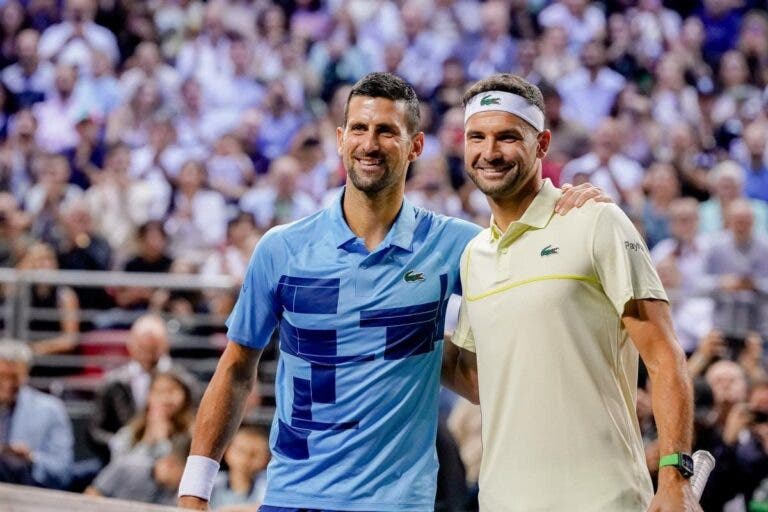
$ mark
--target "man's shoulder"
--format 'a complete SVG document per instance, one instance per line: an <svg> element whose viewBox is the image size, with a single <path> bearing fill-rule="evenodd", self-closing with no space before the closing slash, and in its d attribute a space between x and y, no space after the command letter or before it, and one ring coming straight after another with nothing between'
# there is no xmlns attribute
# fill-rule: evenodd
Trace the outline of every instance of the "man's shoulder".
<svg viewBox="0 0 768 512"><path fill-rule="evenodd" d="M330 226L331 220L326 209L322 209L310 215L289 223L276 226L270 229L264 237L270 236L274 241L280 240L287 242L311 238L316 238L321 239L327 237Z"/></svg>
<svg viewBox="0 0 768 512"><path fill-rule="evenodd" d="M555 218L561 218L560 225L562 229L577 229L582 232L585 229L596 229L598 222L601 226L621 221L628 218L622 209L614 203L607 203L590 200L580 207L571 209L569 212L562 216L555 214Z"/></svg>
<svg viewBox="0 0 768 512"><path fill-rule="evenodd" d="M47 413L56 412L65 412L65 407L63 401L57 397L43 392L28 386L24 386L19 393L19 399L25 406L33 409L42 410L44 409Z"/></svg>
<svg viewBox="0 0 768 512"><path fill-rule="evenodd" d="M443 234L450 235L451 239L462 239L468 242L483 229L479 226L466 220L436 213L425 209L417 208L420 216L424 216L429 218L431 231L439 231Z"/></svg>

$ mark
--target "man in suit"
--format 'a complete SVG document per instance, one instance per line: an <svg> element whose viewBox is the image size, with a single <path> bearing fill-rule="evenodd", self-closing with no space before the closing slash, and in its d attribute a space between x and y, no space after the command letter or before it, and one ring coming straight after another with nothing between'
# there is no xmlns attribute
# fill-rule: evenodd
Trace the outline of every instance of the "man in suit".
<svg viewBox="0 0 768 512"><path fill-rule="evenodd" d="M70 483L74 440L71 424L63 402L59 399L36 390L26 385L32 358L32 351L25 343L3 339L0 343L0 482L65 489Z"/></svg>

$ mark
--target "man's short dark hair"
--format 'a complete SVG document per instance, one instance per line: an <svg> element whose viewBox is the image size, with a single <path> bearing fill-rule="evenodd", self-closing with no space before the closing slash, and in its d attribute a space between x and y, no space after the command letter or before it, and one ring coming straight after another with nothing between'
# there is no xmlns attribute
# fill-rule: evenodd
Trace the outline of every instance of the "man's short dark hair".
<svg viewBox="0 0 768 512"><path fill-rule="evenodd" d="M344 126L346 126L348 115L349 104L352 98L357 96L388 99L396 102L401 100L405 105L407 131L412 135L418 132L420 127L420 114L419 101L415 90L403 79L391 73L379 72L374 72L366 75L354 85L347 99L344 114Z"/></svg>
<svg viewBox="0 0 768 512"><path fill-rule="evenodd" d="M464 108L472 98L477 95L485 92L494 91L499 91L511 93L525 98L528 102L536 106L544 112L544 101L542 93L538 87L519 76L507 73L498 73L479 81L469 88L464 94L462 98Z"/></svg>

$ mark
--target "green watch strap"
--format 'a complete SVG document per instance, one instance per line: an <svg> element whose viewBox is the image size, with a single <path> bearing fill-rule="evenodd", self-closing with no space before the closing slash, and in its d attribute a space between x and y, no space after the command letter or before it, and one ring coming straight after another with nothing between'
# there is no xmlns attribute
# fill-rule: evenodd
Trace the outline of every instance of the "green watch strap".
<svg viewBox="0 0 768 512"><path fill-rule="evenodd" d="M659 468L667 466L673 466L677 467L680 463L680 453L674 453L667 455L661 457L659 463Z"/></svg>

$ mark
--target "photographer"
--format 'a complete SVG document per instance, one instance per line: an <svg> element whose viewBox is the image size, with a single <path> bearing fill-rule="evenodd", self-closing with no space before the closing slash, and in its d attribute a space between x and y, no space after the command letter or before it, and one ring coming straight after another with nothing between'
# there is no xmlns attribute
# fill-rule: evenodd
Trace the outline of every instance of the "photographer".
<svg viewBox="0 0 768 512"><path fill-rule="evenodd" d="M710 477L707 489L701 502L711 505L711 510L721 510L724 504L740 494L749 502L768 472L768 381L763 381L752 386L747 402L734 403L727 416L722 432L721 442L711 451L719 463Z"/></svg>

